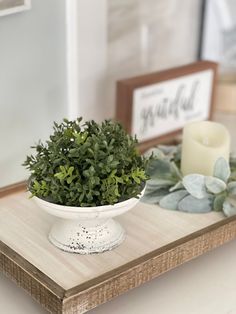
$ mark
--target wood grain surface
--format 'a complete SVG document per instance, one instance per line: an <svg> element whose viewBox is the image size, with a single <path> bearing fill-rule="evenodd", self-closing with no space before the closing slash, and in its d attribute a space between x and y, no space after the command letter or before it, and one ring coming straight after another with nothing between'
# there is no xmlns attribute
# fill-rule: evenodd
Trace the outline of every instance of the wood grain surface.
<svg viewBox="0 0 236 314"><path fill-rule="evenodd" d="M70 254L59 250L50 244L47 237L54 218L38 208L32 199L29 199L25 193L16 193L16 194L2 198L0 202L0 238L7 246L11 248L36 267L63 288L67 290L84 283L107 272L123 265L148 253L207 226L222 219L222 214L214 212L203 215L196 215L170 211L161 209L156 206L152 206L141 203L135 208L126 214L122 215L118 219L125 228L127 233L125 242L115 250L101 254L89 255L84 255Z"/></svg>
<svg viewBox="0 0 236 314"><path fill-rule="evenodd" d="M28 194L17 187L12 194L4 192L0 200L0 270L27 291L51 313L82 313L123 293L205 252L232 239L236 236L236 218L225 219L222 213L213 212L206 214L190 214L165 210L156 206L139 203L134 209L118 218L121 224L125 227L127 234L125 242L113 251L100 254L84 256L62 252L50 244L47 239L47 235L54 220L51 216L39 209L32 199L28 199Z"/></svg>

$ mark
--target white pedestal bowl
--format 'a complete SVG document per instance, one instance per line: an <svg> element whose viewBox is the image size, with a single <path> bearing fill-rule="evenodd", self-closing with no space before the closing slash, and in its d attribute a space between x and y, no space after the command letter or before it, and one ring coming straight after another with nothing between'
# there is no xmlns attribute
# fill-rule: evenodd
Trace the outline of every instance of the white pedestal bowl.
<svg viewBox="0 0 236 314"><path fill-rule="evenodd" d="M40 208L57 218L49 234L49 241L54 245L60 249L67 252L83 254L100 253L108 250L112 250L123 242L125 238L125 232L122 226L116 221L111 218L120 215L133 208L139 201L136 197L113 205L109 205L93 207L75 207L59 205L51 203L36 197L33 198ZM142 196L145 190L143 190L140 196Z"/></svg>

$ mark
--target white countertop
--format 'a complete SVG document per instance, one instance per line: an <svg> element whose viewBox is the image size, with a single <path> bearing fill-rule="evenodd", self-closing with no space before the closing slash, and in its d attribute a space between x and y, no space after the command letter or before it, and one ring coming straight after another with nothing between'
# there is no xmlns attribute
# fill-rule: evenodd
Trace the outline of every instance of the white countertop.
<svg viewBox="0 0 236 314"><path fill-rule="evenodd" d="M150 282L123 295L89 312L92 314L174 314L236 314L236 240L229 243L179 267L155 279ZM0 275L0 314L42 314L46 312L21 289L17 287L14 283Z"/></svg>

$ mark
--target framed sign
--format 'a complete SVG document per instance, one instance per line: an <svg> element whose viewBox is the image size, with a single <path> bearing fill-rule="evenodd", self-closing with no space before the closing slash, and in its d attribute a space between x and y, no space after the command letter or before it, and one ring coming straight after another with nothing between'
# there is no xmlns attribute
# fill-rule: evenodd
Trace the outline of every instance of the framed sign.
<svg viewBox="0 0 236 314"><path fill-rule="evenodd" d="M164 141L170 141L175 135L179 134L186 123L190 122L210 119L212 114L214 89L216 77L217 64L212 62L204 61L200 61L188 65L164 71L123 80L117 82L117 92L116 119L121 122L129 133L137 136L142 151L152 146Z"/></svg>
<svg viewBox="0 0 236 314"><path fill-rule="evenodd" d="M31 0L0 0L0 16L3 16L23 11L28 10L31 8Z"/></svg>

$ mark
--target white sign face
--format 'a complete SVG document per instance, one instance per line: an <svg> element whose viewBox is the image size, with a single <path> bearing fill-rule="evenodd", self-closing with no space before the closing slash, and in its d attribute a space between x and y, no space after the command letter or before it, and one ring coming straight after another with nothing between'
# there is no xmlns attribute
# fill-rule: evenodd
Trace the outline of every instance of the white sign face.
<svg viewBox="0 0 236 314"><path fill-rule="evenodd" d="M178 78L135 89L133 93L132 122L132 135L136 134L139 141L146 141L151 139L177 130L183 128L186 123L196 121L204 120L208 119L211 106L211 99L214 75L213 70L205 70L193 74L182 76Z"/></svg>

